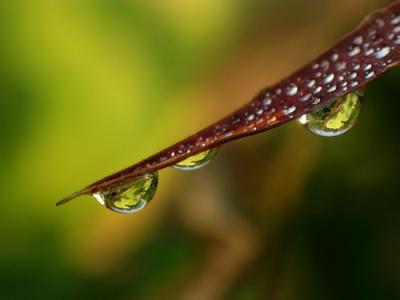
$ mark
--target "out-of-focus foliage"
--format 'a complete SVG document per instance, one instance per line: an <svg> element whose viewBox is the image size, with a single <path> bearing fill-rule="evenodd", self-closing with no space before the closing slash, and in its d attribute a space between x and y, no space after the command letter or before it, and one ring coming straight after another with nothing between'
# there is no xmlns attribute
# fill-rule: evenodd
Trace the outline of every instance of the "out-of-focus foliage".
<svg viewBox="0 0 400 300"><path fill-rule="evenodd" d="M262 87L276 81L314 57L359 23L366 13L387 3L383 0L235 1L136 0L0 1L0 186L2 194L0 265L0 290L2 299L332 299L400 299L400 208L397 173L400 168L398 123L400 71L393 70L367 88L364 110L359 123L349 133L334 139L319 138L293 123L265 134L233 143L223 148L213 162L202 170L187 174L171 169L160 172L159 190L147 209L135 215L118 215L102 207L89 197L83 197L61 208L55 208L54 203L67 194L145 157L211 123L247 101Z"/></svg>

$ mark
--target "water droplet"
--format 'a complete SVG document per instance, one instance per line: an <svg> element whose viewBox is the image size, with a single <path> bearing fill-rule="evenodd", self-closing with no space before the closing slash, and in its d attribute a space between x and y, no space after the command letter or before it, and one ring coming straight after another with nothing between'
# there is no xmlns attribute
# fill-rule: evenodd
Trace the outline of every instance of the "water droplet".
<svg viewBox="0 0 400 300"><path fill-rule="evenodd" d="M309 93L305 95L304 95L299 99L304 102L309 100L312 96L312 95L313 94Z"/></svg>
<svg viewBox="0 0 400 300"><path fill-rule="evenodd" d="M341 62L336 64L336 69L339 71L345 70L347 65L346 62Z"/></svg>
<svg viewBox="0 0 400 300"><path fill-rule="evenodd" d="M328 93L332 93L336 91L337 90L337 86L335 85L331 86L327 91Z"/></svg>
<svg viewBox="0 0 400 300"><path fill-rule="evenodd" d="M362 45L363 43L363 36L359 36L355 38L353 42L354 44L358 45Z"/></svg>
<svg viewBox="0 0 400 300"><path fill-rule="evenodd" d="M254 114L250 114L247 118L248 121L250 122L254 120L255 116Z"/></svg>
<svg viewBox="0 0 400 300"><path fill-rule="evenodd" d="M317 94L321 92L322 91L322 87L320 86L319 86L315 88L313 92L315 94Z"/></svg>
<svg viewBox="0 0 400 300"><path fill-rule="evenodd" d="M116 187L112 187L107 190L94 193L93 195L98 201L98 202L115 212L122 213L134 213L144 208L152 199L156 190L158 182L158 177L157 173L149 173L144 175L139 176L124 184Z"/></svg>
<svg viewBox="0 0 400 300"><path fill-rule="evenodd" d="M292 106L285 108L282 110L285 115L289 115L296 111L296 107L295 106Z"/></svg>
<svg viewBox="0 0 400 300"><path fill-rule="evenodd" d="M323 81L326 85L327 84L333 81L335 77L336 76L332 73L328 74L324 79Z"/></svg>
<svg viewBox="0 0 400 300"><path fill-rule="evenodd" d="M394 24L395 25L400 23L400 14L399 16L393 15L391 18L391 24Z"/></svg>
<svg viewBox="0 0 400 300"><path fill-rule="evenodd" d="M301 116L298 120L299 123L303 125L306 125L308 121L307 120L307 115L305 114Z"/></svg>
<svg viewBox="0 0 400 300"><path fill-rule="evenodd" d="M374 55L377 59L381 59L385 57L389 54L391 50L390 47L385 47L377 51Z"/></svg>
<svg viewBox="0 0 400 300"><path fill-rule="evenodd" d="M357 86L359 84L358 81L355 81L351 82L351 87L353 87L353 88Z"/></svg>
<svg viewBox="0 0 400 300"><path fill-rule="evenodd" d="M272 99L267 97L268 98L264 98L262 101L262 104L267 107L268 106L272 104Z"/></svg>
<svg viewBox="0 0 400 300"><path fill-rule="evenodd" d="M288 96L293 96L297 94L298 90L298 89L297 85L293 84L291 84L287 87L286 92Z"/></svg>
<svg viewBox="0 0 400 300"><path fill-rule="evenodd" d="M367 71L371 69L372 69L372 65L371 64L367 64L366 66L365 64L364 70Z"/></svg>
<svg viewBox="0 0 400 300"><path fill-rule="evenodd" d="M350 57L355 56L361 52L361 51L360 47L356 46L357 47L352 47L349 49L349 53L348 54Z"/></svg>
<svg viewBox="0 0 400 300"><path fill-rule="evenodd" d="M376 19L376 23L380 28L385 26L385 24L384 20L383 20L379 18L380 19Z"/></svg>
<svg viewBox="0 0 400 300"><path fill-rule="evenodd" d="M211 149L194 155L189 157L178 163L173 166L176 170L177 169L185 171L189 171L196 170L208 164L215 156L217 152L217 149Z"/></svg>
<svg viewBox="0 0 400 300"><path fill-rule="evenodd" d="M312 79L310 80L308 80L306 84L307 86L307 87L311 88L316 84L316 80Z"/></svg>
<svg viewBox="0 0 400 300"><path fill-rule="evenodd" d="M325 60L321 63L321 68L323 72L327 72L329 70L330 66L330 65L329 61Z"/></svg>
<svg viewBox="0 0 400 300"><path fill-rule="evenodd" d="M311 103L314 105L317 105L321 102L321 98L314 98Z"/></svg>
<svg viewBox="0 0 400 300"><path fill-rule="evenodd" d="M365 76L365 79L369 79L373 77L374 75L375 77L375 74L372 70L371 72L367 72Z"/></svg>
<svg viewBox="0 0 400 300"><path fill-rule="evenodd" d="M354 72L349 75L349 79L352 80L356 79L358 75L358 74Z"/></svg>
<svg viewBox="0 0 400 300"><path fill-rule="evenodd" d="M365 55L369 56L370 55L371 55L375 52L374 49L371 48L369 49L365 52Z"/></svg>
<svg viewBox="0 0 400 300"><path fill-rule="evenodd" d="M352 128L356 122L360 114L361 108L361 102L362 98L361 93L353 92L339 98L331 104L319 110L302 116L298 121L309 129L313 133L320 136L328 137L332 137L340 135L346 132Z"/></svg>

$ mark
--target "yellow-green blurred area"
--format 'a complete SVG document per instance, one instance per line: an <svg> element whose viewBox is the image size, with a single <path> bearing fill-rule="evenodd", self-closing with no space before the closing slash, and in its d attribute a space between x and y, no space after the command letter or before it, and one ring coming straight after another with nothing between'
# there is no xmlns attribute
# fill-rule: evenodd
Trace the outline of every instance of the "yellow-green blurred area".
<svg viewBox="0 0 400 300"><path fill-rule="evenodd" d="M56 201L94 181L130 165L189 135L222 117L246 102L263 87L274 83L309 61L359 24L366 14L388 3L383 0L114 0L2 0L0 4L0 186L1 193L0 244L0 299L9 299L294 299L400 299L400 217L399 187L400 151L398 117L400 109L400 70L392 70L368 86L362 116L355 128L341 137L329 139L315 136L294 122L260 135L231 143L221 148L211 165L194 172L182 172L172 169L161 170L157 195L146 209L134 215L118 215L108 210L89 197L83 197L56 209Z"/></svg>

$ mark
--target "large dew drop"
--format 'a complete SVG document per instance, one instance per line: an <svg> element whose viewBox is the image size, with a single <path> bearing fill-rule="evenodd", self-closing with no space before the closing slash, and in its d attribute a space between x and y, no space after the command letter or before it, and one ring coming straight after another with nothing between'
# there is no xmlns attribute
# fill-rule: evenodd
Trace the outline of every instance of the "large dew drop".
<svg viewBox="0 0 400 300"><path fill-rule="evenodd" d="M173 167L180 170L189 171L196 170L208 164L215 156L217 152L217 149L211 149L194 155L189 157L182 161L174 165Z"/></svg>
<svg viewBox="0 0 400 300"><path fill-rule="evenodd" d="M325 137L334 137L345 133L353 127L358 119L360 114L362 103L362 92L353 92L339 98L331 104L317 111L304 115L299 118L299 122L307 127L314 134Z"/></svg>
<svg viewBox="0 0 400 300"><path fill-rule="evenodd" d="M93 194L94 197L103 205L115 212L127 214L136 212L144 208L152 199L156 190L158 182L158 177L157 173L150 173L136 177L131 181L119 186Z"/></svg>

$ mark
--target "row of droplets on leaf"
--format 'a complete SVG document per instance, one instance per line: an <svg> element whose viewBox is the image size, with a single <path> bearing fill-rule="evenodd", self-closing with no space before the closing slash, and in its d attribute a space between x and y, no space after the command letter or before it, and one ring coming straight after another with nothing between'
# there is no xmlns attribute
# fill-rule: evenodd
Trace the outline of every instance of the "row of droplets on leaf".
<svg viewBox="0 0 400 300"><path fill-rule="evenodd" d="M298 121L314 134L326 137L332 137L340 135L346 132L354 126L360 114L362 103L363 92L357 91L338 98L330 104L320 110L301 116ZM151 201L155 194L158 182L158 172L144 174L137 177L125 184L95 193L93 196L103 205L115 212L122 213L134 213L144 208ZM187 158L173 166L175 169L189 171L198 169L208 164L216 155L218 149L210 149Z"/></svg>
<svg viewBox="0 0 400 300"><path fill-rule="evenodd" d="M153 198L157 188L158 180L158 172L148 173L137 177L132 180L131 181L119 186L113 187L107 190L98 192L92 195L98 200L98 202L115 212L122 213L134 213L144 208ZM205 151L189 157L173 166L175 169L187 171L198 169L208 164L213 159L217 152L217 149L211 149L206 151Z"/></svg>

